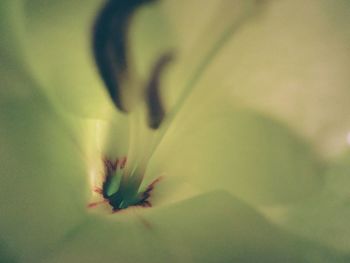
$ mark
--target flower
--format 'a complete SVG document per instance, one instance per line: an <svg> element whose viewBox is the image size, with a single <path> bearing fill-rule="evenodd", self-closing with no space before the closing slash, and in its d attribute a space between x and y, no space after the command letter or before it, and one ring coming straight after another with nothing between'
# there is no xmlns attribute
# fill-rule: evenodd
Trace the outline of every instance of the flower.
<svg viewBox="0 0 350 263"><path fill-rule="evenodd" d="M346 262L350 244L347 232L348 170L348 79L349 33L347 28L349 4L345 1L259 1L165 1L146 6L138 10L130 26L130 49L132 76L124 81L135 99L140 89L148 80L154 64L165 51L175 49L175 59L160 76L162 97L168 116L155 131L148 129L144 105L137 102L135 113L123 114L116 110L96 70L91 52L91 26L102 5L100 1L39 1L4 0L0 4L1 19L0 70L1 83L0 110L0 198L0 261L12 262L177 262ZM129 164L141 159L142 190L160 176L164 178L154 187L151 198L152 208L127 208L116 214L88 209L93 187L102 180L101 157L120 158L127 155ZM129 122L139 128L129 130Z"/></svg>

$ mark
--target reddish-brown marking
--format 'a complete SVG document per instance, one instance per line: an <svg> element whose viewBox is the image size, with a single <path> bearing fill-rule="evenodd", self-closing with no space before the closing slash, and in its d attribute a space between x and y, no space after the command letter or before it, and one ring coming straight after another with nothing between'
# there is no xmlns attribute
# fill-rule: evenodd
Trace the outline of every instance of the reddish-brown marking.
<svg viewBox="0 0 350 263"><path fill-rule="evenodd" d="M109 159L106 157L104 157L103 160L104 165L107 170L107 172L113 172L117 171L118 167L119 169L123 169L124 168L128 158L124 157L121 159L115 158L117 159L113 162Z"/></svg>
<svg viewBox="0 0 350 263"><path fill-rule="evenodd" d="M152 207L152 205L150 201L151 193L153 190L155 186L163 177L161 176L152 181L143 193L143 197L140 201L136 206L145 207L145 208L150 207Z"/></svg>
<svg viewBox="0 0 350 263"><path fill-rule="evenodd" d="M88 204L88 208L94 208L99 205L102 204L106 203L108 201L106 200L101 200L103 201L95 202Z"/></svg>
<svg viewBox="0 0 350 263"><path fill-rule="evenodd" d="M159 181L163 178L161 177L163 176L159 177L152 181L146 189L144 193L146 195L148 196L146 197L150 197L150 194L154 188L157 183L159 183Z"/></svg>
<svg viewBox="0 0 350 263"><path fill-rule="evenodd" d="M107 169L107 171L111 171L115 170L114 164L108 159L106 158L103 159L104 164Z"/></svg>
<svg viewBox="0 0 350 263"><path fill-rule="evenodd" d="M153 228L150 222L141 216L139 215L137 215L137 217L145 227L145 228L150 229L152 229Z"/></svg>
<svg viewBox="0 0 350 263"><path fill-rule="evenodd" d="M94 187L93 192L100 194L102 194L102 189L99 187Z"/></svg>
<svg viewBox="0 0 350 263"><path fill-rule="evenodd" d="M158 177L150 183L146 189L142 194L142 199L136 204L131 206L137 207L141 207L145 208L152 207L152 205L149 199L151 197L151 193L153 190L155 186L162 178L163 177ZM114 163L106 157L104 157L103 160L105 167L107 170L105 173L105 182L107 177L107 176L111 176L113 175L109 172L116 171L119 167L119 169L123 169L126 164L127 160L126 156L121 159L117 158L114 162ZM109 201L108 199L104 199L101 201L88 204L88 208L93 208L101 204L108 203ZM93 190L95 192L99 194L103 195L103 191L104 190L99 187L95 186ZM111 214L123 212L127 209L114 209Z"/></svg>
<svg viewBox="0 0 350 263"><path fill-rule="evenodd" d="M114 169L117 169L118 167L119 159L117 158L114 163Z"/></svg>
<svg viewBox="0 0 350 263"><path fill-rule="evenodd" d="M120 168L120 169L124 169L127 159L125 156L121 161Z"/></svg>

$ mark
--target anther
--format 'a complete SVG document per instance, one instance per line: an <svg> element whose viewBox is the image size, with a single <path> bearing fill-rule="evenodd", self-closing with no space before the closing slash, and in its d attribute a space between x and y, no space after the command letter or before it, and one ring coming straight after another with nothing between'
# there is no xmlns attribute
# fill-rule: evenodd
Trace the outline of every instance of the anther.
<svg viewBox="0 0 350 263"><path fill-rule="evenodd" d="M93 51L95 60L100 74L110 96L118 109L122 111L126 112L125 104L123 106L121 86L121 79L126 76L128 67L127 62L127 55L126 45L127 31L130 18L137 8L143 4L155 1L153 0L127 0L123 1L119 0L109 0L105 6L103 7L95 21L93 35Z"/></svg>
<svg viewBox="0 0 350 263"><path fill-rule="evenodd" d="M149 80L146 87L146 100L148 108L148 112L149 118L148 117L149 125L152 129L158 129L165 116L165 111L164 106L161 100L160 87L160 78L162 73L165 68L173 59L173 55L169 52L161 56L155 64Z"/></svg>

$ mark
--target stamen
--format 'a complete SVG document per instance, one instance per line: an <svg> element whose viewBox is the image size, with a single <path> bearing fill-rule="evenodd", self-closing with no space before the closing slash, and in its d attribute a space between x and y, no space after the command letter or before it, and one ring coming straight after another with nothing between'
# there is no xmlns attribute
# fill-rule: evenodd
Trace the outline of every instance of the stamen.
<svg viewBox="0 0 350 263"><path fill-rule="evenodd" d="M156 1L154 0L130 0L126 1L114 0L109 0L99 14L95 22L93 36L93 50L95 59L99 72L112 99L118 109L122 111L126 112L125 104L123 106L121 86L121 79L127 75L127 58L126 41L129 22L132 15L139 6L146 3Z"/></svg>
<svg viewBox="0 0 350 263"><path fill-rule="evenodd" d="M163 105L161 101L160 88L160 77L162 73L165 68L173 59L173 55L169 52L161 56L156 63L154 67L147 85L146 90L146 100L148 108L149 116L149 126L153 129L157 129L160 125L165 116L165 110Z"/></svg>

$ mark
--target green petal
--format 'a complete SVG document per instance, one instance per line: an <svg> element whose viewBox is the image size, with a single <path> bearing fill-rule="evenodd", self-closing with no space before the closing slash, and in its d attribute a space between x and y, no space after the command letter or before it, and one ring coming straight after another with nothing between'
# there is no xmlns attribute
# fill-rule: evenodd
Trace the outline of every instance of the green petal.
<svg viewBox="0 0 350 263"><path fill-rule="evenodd" d="M1 58L0 65L0 75L2 86L0 93L1 101L9 99L21 99L33 96L39 96L39 93L37 89L31 85L21 85L24 83L29 82L29 83L33 82L32 70L27 62L27 57L24 51L23 37L24 33L22 21L18 18L22 17L21 6L20 1L5 1L0 2L0 33L2 37L2 40L0 44L0 54Z"/></svg>
<svg viewBox="0 0 350 263"><path fill-rule="evenodd" d="M121 121L113 121L81 120L76 118L58 115L49 99L43 94L35 81L19 67L8 64L1 66L0 75L4 96L0 96L0 193L0 262L18 262L37 262L48 253L52 251L68 232L85 219L86 215L86 209L90 196L93 180L88 176L102 177L100 170L96 169L96 164L101 161L106 126L113 127L113 136L117 136L112 144L118 148L114 148L110 145L103 154L116 154L125 151L126 147L121 141L127 141Z"/></svg>
<svg viewBox="0 0 350 263"><path fill-rule="evenodd" d="M2 36L2 40L0 46L0 53L2 58L1 62L8 65L20 60L23 64L23 51L22 53L23 44L21 40L23 39L23 26L21 22L18 18L22 15L20 7L21 7L21 2L17 0L13 1L5 0L1 2L0 31Z"/></svg>
<svg viewBox="0 0 350 263"><path fill-rule="evenodd" d="M207 1L204 8L202 1L195 0L187 1L177 1L169 0L164 2L163 6L165 14L170 23L174 29L177 37L177 48L179 52L179 60L168 83L172 90L184 89L185 94L194 88L197 81L201 77L204 72L206 67L211 63L216 54L225 44L227 40L234 36L254 12L256 7L253 1ZM194 20L193 14L197 14Z"/></svg>
<svg viewBox="0 0 350 263"><path fill-rule="evenodd" d="M78 1L49 1L36 0L32 1L23 1L24 16L23 21L25 29L26 50L29 56L29 62L35 70L35 77L41 82L44 89L52 98L55 103L65 110L83 116L105 118L109 116L113 110L113 106L105 90L94 64L91 47L92 29L94 19L98 11L102 4L102 1L85 0L83 5Z"/></svg>
<svg viewBox="0 0 350 263"><path fill-rule="evenodd" d="M127 119L115 110L114 106L110 99L98 74L93 59L91 46L92 28L95 17L103 1L85 1L83 6L79 1L55 1L51 2L36 0L34 1L23 1L22 6L24 15L22 19L24 24L25 48L28 63L32 69L32 76L39 85L57 108L68 118L72 119L70 125L74 125L82 132L92 136L87 138L83 135L78 136L84 139L85 150L93 152L90 158L102 158L96 155L97 152L113 157L117 153L109 148L118 148L116 151L125 153L127 138ZM74 119L77 116L90 118L86 121ZM96 117L102 120L98 128ZM22 65L16 64L17 69ZM102 149L106 147L106 152Z"/></svg>
<svg viewBox="0 0 350 263"><path fill-rule="evenodd" d="M68 237L60 249L48 257L44 262L74 262L78 261L89 262L107 261L112 262L203 262L331 262L332 256L323 248L297 238L282 231L270 224L250 207L238 200L223 192L214 192L196 197L174 205L161 208L130 210L124 213L111 215L107 217L93 217Z"/></svg>
<svg viewBox="0 0 350 263"><path fill-rule="evenodd" d="M35 262L48 252L56 242L62 238L66 231L82 220L86 204L86 198L88 181L84 158L74 133L65 124L54 112L43 97L33 96L29 99L5 100L1 98L0 117L0 175L0 222L1 242L4 242L9 255L14 255L22 262ZM22 87L33 85L27 81L22 83ZM21 77L16 77L18 82ZM11 85L5 88L10 89Z"/></svg>
<svg viewBox="0 0 350 263"><path fill-rule="evenodd" d="M277 121L253 111L240 109L233 110L222 97L220 101L204 101L202 106L188 114L190 106L186 107L165 138L159 150L155 155L151 163L149 174L164 175L164 182L169 178L177 178L202 190L215 189L219 188L228 190L246 201L257 204L276 204L303 200L317 193L323 187L322 163L307 143L299 136Z"/></svg>
<svg viewBox="0 0 350 263"><path fill-rule="evenodd" d="M203 94L206 90L208 95L215 89L215 91L231 98L233 104L255 109L282 121L309 140L320 153L328 158L339 154L347 148L346 138L350 125L350 109L349 105L350 91L349 87L350 77L349 71L350 65L350 32L349 25L350 13L349 2L340 0L331 2L326 0L314 0L307 3L303 1L285 0L283 1L263 1L260 11L242 27L240 31L231 38L205 73L198 86Z"/></svg>
<svg viewBox="0 0 350 263"><path fill-rule="evenodd" d="M293 206L272 207L265 209L266 214L282 227L307 238L324 244L328 246L348 254L350 253L350 239L349 224L350 220L349 197L350 192L349 190L350 156L349 152L337 160L330 163L327 170L326 177L326 184L324 190L317 196L307 202Z"/></svg>
<svg viewBox="0 0 350 263"><path fill-rule="evenodd" d="M162 150L159 163L172 177L190 174L202 187L224 187L248 201L256 203L279 203L300 200L322 189L323 165L320 156L328 158L344 151L348 146L347 138L350 125L348 101L350 97L348 86L349 51L346 47L349 39L347 23L349 9L345 1L337 1L333 6L326 1L316 1L307 6L297 1L264 1L256 12L225 44L199 80L195 89L182 109L167 138L174 143L169 147L165 141L163 147L168 147L166 157L162 158ZM227 103L238 109L238 113L230 112L230 107ZM296 23L294 14L299 14ZM208 178L217 178L214 183ZM156 174L164 171L159 169Z"/></svg>

